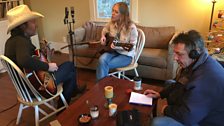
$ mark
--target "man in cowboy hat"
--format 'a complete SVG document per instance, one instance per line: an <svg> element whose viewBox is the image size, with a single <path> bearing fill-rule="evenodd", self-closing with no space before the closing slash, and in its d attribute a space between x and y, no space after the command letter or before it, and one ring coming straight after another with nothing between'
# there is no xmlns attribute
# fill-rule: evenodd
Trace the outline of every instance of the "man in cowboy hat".
<svg viewBox="0 0 224 126"><path fill-rule="evenodd" d="M68 62L70 61L64 63L59 66L58 67L56 63L49 63L43 62L33 57L36 48L32 43L30 37L36 34L36 27L37 29L36 18L45 17L41 14L30 10L27 5L21 5L12 9L7 12L7 16L9 23L7 33L11 32L11 36L7 41L5 45L5 55L15 62L20 68L25 68L30 70L55 72L56 84L63 83L63 94L68 104L70 102L71 98L74 94L80 93L84 91L85 87L83 87L79 89L76 82L76 75L75 68L72 62ZM62 106L63 104L61 100L59 100L58 105L58 107Z"/></svg>

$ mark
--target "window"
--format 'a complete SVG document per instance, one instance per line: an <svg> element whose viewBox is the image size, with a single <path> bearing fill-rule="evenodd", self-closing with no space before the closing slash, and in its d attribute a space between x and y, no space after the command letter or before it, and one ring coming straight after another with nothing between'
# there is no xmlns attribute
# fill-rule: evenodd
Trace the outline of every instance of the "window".
<svg viewBox="0 0 224 126"><path fill-rule="evenodd" d="M97 6L96 10L97 14L97 18L109 18L111 17L112 9L111 9L114 4L118 2L126 2L130 9L130 0L109 0L111 1L105 0L97 0L97 4L96 2Z"/></svg>
<svg viewBox="0 0 224 126"><path fill-rule="evenodd" d="M138 0L89 0L90 4L90 11L91 19L92 21L101 22L105 22L109 21L109 20L111 16L112 6L115 4L113 3L122 2L126 2L128 4L130 11L130 15L132 20L137 23L138 22L137 11L138 4Z"/></svg>

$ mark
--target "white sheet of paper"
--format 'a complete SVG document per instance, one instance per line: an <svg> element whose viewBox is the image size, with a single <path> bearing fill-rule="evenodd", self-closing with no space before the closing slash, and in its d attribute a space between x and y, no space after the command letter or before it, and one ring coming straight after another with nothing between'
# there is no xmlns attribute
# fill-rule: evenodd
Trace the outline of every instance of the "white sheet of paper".
<svg viewBox="0 0 224 126"><path fill-rule="evenodd" d="M134 92L131 92L131 97L130 95L129 103L139 104L146 105L152 105L152 103L153 99L151 98L146 96L146 95Z"/></svg>

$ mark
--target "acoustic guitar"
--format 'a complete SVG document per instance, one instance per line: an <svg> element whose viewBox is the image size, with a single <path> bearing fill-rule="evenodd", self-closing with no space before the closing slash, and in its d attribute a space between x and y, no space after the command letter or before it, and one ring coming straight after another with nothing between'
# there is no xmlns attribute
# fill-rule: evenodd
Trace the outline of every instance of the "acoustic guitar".
<svg viewBox="0 0 224 126"><path fill-rule="evenodd" d="M49 98L55 95L56 95L57 91L56 78L55 80L54 74L46 71L33 71L26 69L24 69L24 71L31 83L34 87L40 94L42 96L46 98ZM34 57L40 60L40 61L48 63L48 61L46 57L48 57L46 53L45 55L39 50L35 50L35 55L32 57ZM43 49L51 49L48 47L46 47ZM47 46L49 44L45 43L46 45ZM45 52L50 52L49 50Z"/></svg>
<svg viewBox="0 0 224 126"><path fill-rule="evenodd" d="M67 45L63 47L61 47L61 50L65 48L70 47L76 45L81 45L88 44L94 47L99 47L99 49L98 49L101 54L104 52L108 52L112 50L110 46L112 43L116 46L119 46L123 48L124 50L129 51L133 48L133 44L129 43L122 43L118 41L120 40L116 40L115 37L110 36L108 32L105 36L106 38L106 46L101 46L103 47L96 46L98 45L102 42L100 40L98 41L91 41L85 42L75 43L72 45Z"/></svg>
<svg viewBox="0 0 224 126"><path fill-rule="evenodd" d="M106 47L105 51L111 51L112 50L110 46L113 42L114 46L119 46L123 48L124 50L129 51L133 48L133 44L129 43L121 43L120 40L116 39L116 38L109 35L109 33L108 33L105 35L106 39Z"/></svg>

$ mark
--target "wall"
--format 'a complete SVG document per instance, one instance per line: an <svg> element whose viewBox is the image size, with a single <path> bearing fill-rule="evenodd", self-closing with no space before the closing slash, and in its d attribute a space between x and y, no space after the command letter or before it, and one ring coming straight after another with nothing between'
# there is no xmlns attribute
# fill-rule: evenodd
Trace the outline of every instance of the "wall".
<svg viewBox="0 0 224 126"><path fill-rule="evenodd" d="M38 26L39 31L38 33L41 39L44 38L49 41L54 42L63 42L63 38L68 32L66 24L65 26L63 21L65 14L65 7L69 7L74 6L75 14L75 23L74 27L80 26L85 22L89 20L89 4L88 0L25 0L24 2L29 5L30 5L31 9L40 13L44 15L46 17L40 20L39 21L39 28Z"/></svg>
<svg viewBox="0 0 224 126"><path fill-rule="evenodd" d="M188 30L191 29L195 29L199 31L204 35L208 33L211 14L212 4L211 0L139 0L139 23L143 25L150 26L166 26L168 25L175 26L178 31ZM215 4L214 19L218 16L217 15L219 9L224 9L224 1L222 0L215 0L218 2Z"/></svg>
<svg viewBox="0 0 224 126"><path fill-rule="evenodd" d="M1 20L0 23L0 55L4 54L4 48L6 40L9 38L9 34L7 34L6 28L7 30L8 21L6 20ZM3 70L3 67L1 63L0 64L0 73L4 72L6 70Z"/></svg>
<svg viewBox="0 0 224 126"><path fill-rule="evenodd" d="M208 32L211 13L212 4L211 0L139 0L138 4L139 24L147 26L175 26L178 31L180 31L192 29L196 29L204 35ZM41 38L45 37L48 40L54 42L63 42L63 38L67 33L67 27L63 24L64 12L64 8L67 6L74 6L75 10L75 14L76 20L75 27L81 26L86 21L90 20L89 4L89 0L56 0L58 1L52 0L25 0L25 4L26 3L30 4L32 9L41 13L46 16L40 21L39 34ZM224 9L224 0L217 0L215 7L214 20L217 16L218 9Z"/></svg>

